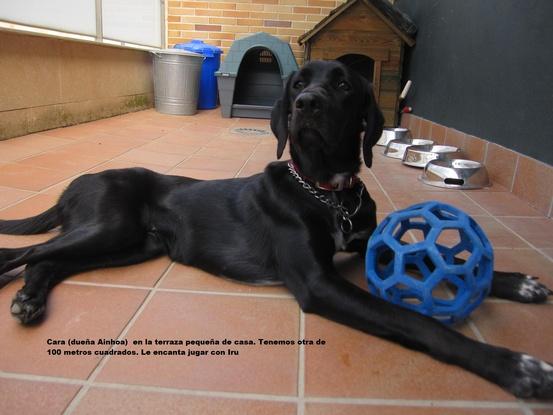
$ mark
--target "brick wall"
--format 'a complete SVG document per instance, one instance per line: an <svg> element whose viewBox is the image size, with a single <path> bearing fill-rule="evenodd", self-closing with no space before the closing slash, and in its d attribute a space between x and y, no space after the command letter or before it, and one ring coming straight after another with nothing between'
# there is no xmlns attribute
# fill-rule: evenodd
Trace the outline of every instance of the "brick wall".
<svg viewBox="0 0 553 415"><path fill-rule="evenodd" d="M235 2L230 2L218 0L202 1L168 1L168 17L167 32L168 48L177 43L188 42L193 39L202 39L207 43L223 48L223 55L227 52L234 40L262 31L273 35L290 44L299 64L303 64L303 48L298 45L297 41L299 36L308 31L316 24L325 17L337 6L345 2L344 0L239 0Z"/></svg>

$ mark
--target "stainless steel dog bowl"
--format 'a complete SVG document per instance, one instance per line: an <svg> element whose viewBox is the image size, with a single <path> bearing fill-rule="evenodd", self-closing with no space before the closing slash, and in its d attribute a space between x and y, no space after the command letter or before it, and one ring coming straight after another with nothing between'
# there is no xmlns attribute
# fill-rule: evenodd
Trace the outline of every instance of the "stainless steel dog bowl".
<svg viewBox="0 0 553 415"><path fill-rule="evenodd" d="M410 137L410 133L409 129L405 128L385 128L383 131L381 136L376 145L381 146L386 146L391 141L397 139L402 139Z"/></svg>
<svg viewBox="0 0 553 415"><path fill-rule="evenodd" d="M488 174L484 165L475 161L463 159L450 159L448 160L431 160L425 167L420 179L424 183L433 186L446 188L469 189L475 189L485 187L490 185Z"/></svg>
<svg viewBox="0 0 553 415"><path fill-rule="evenodd" d="M458 148L453 146L439 145L413 145L406 149L403 159L403 163L410 166L424 168L429 161L437 159L443 160L450 159L461 159L465 157L464 153Z"/></svg>
<svg viewBox="0 0 553 415"><path fill-rule="evenodd" d="M409 146L416 145L432 145L435 143L431 140L416 138L406 138L404 139L397 139L393 140L388 143L384 152L384 155L393 158L402 159L404 155L406 150Z"/></svg>

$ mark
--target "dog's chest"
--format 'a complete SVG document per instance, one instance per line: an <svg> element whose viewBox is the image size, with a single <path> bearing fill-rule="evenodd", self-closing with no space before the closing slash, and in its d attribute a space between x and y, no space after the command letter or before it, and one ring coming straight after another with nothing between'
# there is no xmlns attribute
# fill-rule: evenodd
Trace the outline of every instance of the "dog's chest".
<svg viewBox="0 0 553 415"><path fill-rule="evenodd" d="M348 244L357 239L362 240L368 239L370 235L370 231L368 229L360 230L353 229L351 233L344 233L340 228L339 222L337 225L333 233L332 232L332 237L334 241L335 251L341 251L345 250Z"/></svg>

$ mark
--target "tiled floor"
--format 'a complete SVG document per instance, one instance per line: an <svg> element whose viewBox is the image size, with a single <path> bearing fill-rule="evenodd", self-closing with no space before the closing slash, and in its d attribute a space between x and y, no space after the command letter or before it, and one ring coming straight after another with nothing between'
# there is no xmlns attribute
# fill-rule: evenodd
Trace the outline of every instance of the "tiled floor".
<svg viewBox="0 0 553 415"><path fill-rule="evenodd" d="M522 402L468 372L437 362L424 355L301 312L289 293L282 287L252 287L232 283L162 258L138 266L89 272L69 279L53 290L45 323L27 328L16 323L8 314L11 298L22 283L19 279L0 290L0 413L142 414L160 413L191 414L537 414L553 413L553 403ZM166 116L150 110L0 142L0 218L17 218L36 214L51 206L70 180L85 172L140 165L157 171L206 179L226 178L254 174L275 158L276 141L270 136L245 136L231 133L233 127L269 128L266 120L222 119L217 111L205 111L190 117ZM424 200L435 199L456 205L476 217L494 244L497 268L515 270L536 275L553 287L553 223L498 185L488 190L465 192L427 187L416 180L420 172L383 157L379 148L372 171L364 170L361 177L378 205L380 220L390 211ZM553 305L521 305L490 299L459 330L474 338L528 352L553 362ZM300 346L252 345L184 346L132 344L132 340L179 339L323 339L327 344ZM213 356L141 356L141 351L188 349L238 351L239 355ZM48 345L48 339L128 339L128 346L90 345ZM363 262L347 256L339 256L336 262L346 277L362 282ZM17 236L0 235L1 247L23 246L48 239L51 235ZM49 356L48 349L91 351L91 356ZM139 356L95 355L94 351L135 350Z"/></svg>

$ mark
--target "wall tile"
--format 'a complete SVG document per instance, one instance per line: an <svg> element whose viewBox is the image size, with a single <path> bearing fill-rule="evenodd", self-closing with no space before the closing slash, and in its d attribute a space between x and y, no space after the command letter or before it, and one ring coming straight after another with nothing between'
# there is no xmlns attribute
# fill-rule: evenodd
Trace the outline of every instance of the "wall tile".
<svg viewBox="0 0 553 415"><path fill-rule="evenodd" d="M521 155L518 162L512 193L527 201L544 215L548 215L551 207L551 199L553 195L553 167L547 165L528 157Z"/></svg>

